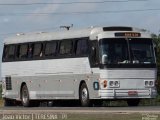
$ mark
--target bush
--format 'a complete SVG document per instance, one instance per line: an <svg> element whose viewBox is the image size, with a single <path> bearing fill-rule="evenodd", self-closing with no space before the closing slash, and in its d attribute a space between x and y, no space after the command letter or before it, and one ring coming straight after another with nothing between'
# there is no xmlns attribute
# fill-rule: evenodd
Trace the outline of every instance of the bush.
<svg viewBox="0 0 160 120"><path fill-rule="evenodd" d="M0 100L2 97L2 85L0 83Z"/></svg>
<svg viewBox="0 0 160 120"><path fill-rule="evenodd" d="M160 95L160 76L158 80L158 85L156 86L157 88L158 95Z"/></svg>

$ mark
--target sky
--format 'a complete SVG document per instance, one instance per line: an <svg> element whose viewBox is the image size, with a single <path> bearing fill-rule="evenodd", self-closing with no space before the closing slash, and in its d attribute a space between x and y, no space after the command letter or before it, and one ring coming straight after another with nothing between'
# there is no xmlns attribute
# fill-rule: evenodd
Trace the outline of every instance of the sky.
<svg viewBox="0 0 160 120"><path fill-rule="evenodd" d="M91 26L131 26L146 29L152 32L152 33L159 34L160 30L160 0L0 0L0 56L2 51L3 45L3 40L7 37L11 36L16 35L16 33L36 32L45 31L55 31L60 29L59 27L63 25L69 25L73 24L73 28L87 28Z"/></svg>

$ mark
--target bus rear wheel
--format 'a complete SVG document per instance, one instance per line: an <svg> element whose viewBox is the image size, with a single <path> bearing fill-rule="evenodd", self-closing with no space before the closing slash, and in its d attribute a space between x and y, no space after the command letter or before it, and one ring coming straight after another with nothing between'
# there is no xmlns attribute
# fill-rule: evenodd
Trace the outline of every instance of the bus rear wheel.
<svg viewBox="0 0 160 120"><path fill-rule="evenodd" d="M22 104L24 107L28 107L31 106L31 102L29 98L29 93L28 89L26 85L23 85L22 87L21 94L21 98Z"/></svg>
<svg viewBox="0 0 160 120"><path fill-rule="evenodd" d="M86 107L88 107L90 103L89 96L89 92L86 84L84 83L83 82L80 88L80 94L79 92L80 97L80 100L81 106Z"/></svg>

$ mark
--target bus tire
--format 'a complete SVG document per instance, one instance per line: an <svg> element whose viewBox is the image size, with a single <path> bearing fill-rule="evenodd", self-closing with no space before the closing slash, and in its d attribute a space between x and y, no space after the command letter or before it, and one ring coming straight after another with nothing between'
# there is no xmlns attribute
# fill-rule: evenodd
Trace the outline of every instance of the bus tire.
<svg viewBox="0 0 160 120"><path fill-rule="evenodd" d="M140 101L139 99L131 99L127 100L128 107L129 106L138 106Z"/></svg>
<svg viewBox="0 0 160 120"><path fill-rule="evenodd" d="M86 107L88 107L90 103L89 94L89 92L86 84L84 83L83 82L80 88L79 98L80 96L79 100L80 99L81 106Z"/></svg>
<svg viewBox="0 0 160 120"><path fill-rule="evenodd" d="M23 106L26 107L30 107L31 106L31 102L29 96L29 92L27 87L26 84L22 86L21 95L21 101Z"/></svg>

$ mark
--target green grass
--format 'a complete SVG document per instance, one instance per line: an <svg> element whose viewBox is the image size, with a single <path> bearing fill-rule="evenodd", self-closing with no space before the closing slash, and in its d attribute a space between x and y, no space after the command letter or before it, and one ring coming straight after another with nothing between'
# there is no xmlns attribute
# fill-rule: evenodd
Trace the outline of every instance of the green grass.
<svg viewBox="0 0 160 120"><path fill-rule="evenodd" d="M108 113L106 114L75 114L75 115L73 114L67 115L67 119L65 120L142 120L143 117L145 117L143 114L139 113L126 113L122 114L116 113ZM155 120L160 120L160 115L156 114L154 114L154 115L159 117ZM151 115L153 115L152 113Z"/></svg>
<svg viewBox="0 0 160 120"><path fill-rule="evenodd" d="M67 120L142 120L142 116L139 114L77 114L73 115L75 114L69 114L71 115L67 115Z"/></svg>

